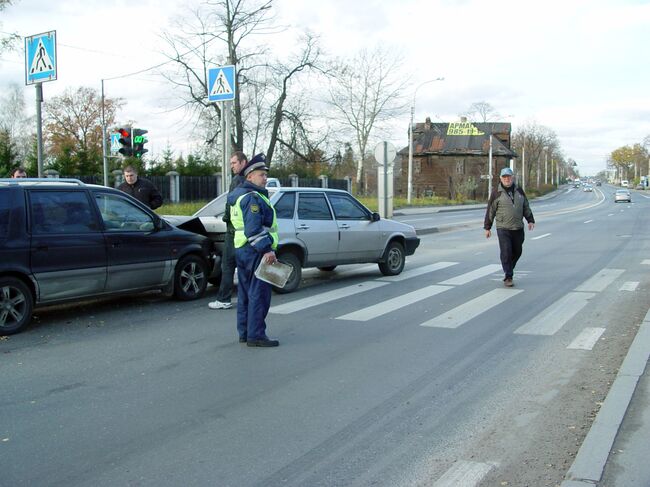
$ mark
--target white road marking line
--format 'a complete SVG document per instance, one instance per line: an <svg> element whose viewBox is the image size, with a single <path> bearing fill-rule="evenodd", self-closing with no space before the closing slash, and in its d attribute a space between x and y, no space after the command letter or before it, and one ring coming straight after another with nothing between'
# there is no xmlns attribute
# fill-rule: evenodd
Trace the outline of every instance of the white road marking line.
<svg viewBox="0 0 650 487"><path fill-rule="evenodd" d="M538 240L544 238L545 238L551 235L551 233L547 233L533 238L530 240Z"/></svg>
<svg viewBox="0 0 650 487"><path fill-rule="evenodd" d="M302 310L356 294L381 287L390 284L386 282L376 281L367 281L361 283L337 289L327 292L293 301L283 304L271 307L269 312L279 314L287 314Z"/></svg>
<svg viewBox="0 0 650 487"><path fill-rule="evenodd" d="M568 349L591 350L605 330L605 328L593 327L587 327L575 338L567 348Z"/></svg>
<svg viewBox="0 0 650 487"><path fill-rule="evenodd" d="M420 326L442 328L456 328L512 297L524 291L523 290L507 289L494 289L451 310L421 324Z"/></svg>
<svg viewBox="0 0 650 487"><path fill-rule="evenodd" d="M454 465L441 476L433 485L433 487L474 487L479 484L484 477L494 468L498 466L497 462L484 463L464 461L457 461Z"/></svg>
<svg viewBox="0 0 650 487"><path fill-rule="evenodd" d="M643 265L650 265L650 259L645 259L640 263Z"/></svg>
<svg viewBox="0 0 650 487"><path fill-rule="evenodd" d="M514 334L535 335L553 335L558 331L586 305L590 299L596 295L596 293L570 292L551 305L527 323L515 330Z"/></svg>
<svg viewBox="0 0 650 487"><path fill-rule="evenodd" d="M615 216L613 215L615 214L611 213L606 216Z"/></svg>
<svg viewBox="0 0 650 487"><path fill-rule="evenodd" d="M438 284L445 285L462 285L468 283L472 281L488 275L501 269L501 265L495 264L490 264L475 270L444 281Z"/></svg>
<svg viewBox="0 0 650 487"><path fill-rule="evenodd" d="M404 280L424 274L456 265L459 263L457 262L446 262L442 261L422 267L413 269L406 271L394 276L385 276L378 279L384 281L391 281L391 282Z"/></svg>
<svg viewBox="0 0 650 487"><path fill-rule="evenodd" d="M637 287L639 286L640 282L628 281L623 284L619 289L619 291L636 291Z"/></svg>
<svg viewBox="0 0 650 487"><path fill-rule="evenodd" d="M612 269L604 268L595 275L573 290L580 292L600 292L602 291L625 271L624 269Z"/></svg>
<svg viewBox="0 0 650 487"><path fill-rule="evenodd" d="M451 286L446 286L432 285L382 302L335 318L341 320L368 321L372 319L388 313L441 293L450 289L455 289Z"/></svg>
<svg viewBox="0 0 650 487"><path fill-rule="evenodd" d="M582 223L586 223L585 224L593 222L595 220L591 219L593 220L588 220Z"/></svg>

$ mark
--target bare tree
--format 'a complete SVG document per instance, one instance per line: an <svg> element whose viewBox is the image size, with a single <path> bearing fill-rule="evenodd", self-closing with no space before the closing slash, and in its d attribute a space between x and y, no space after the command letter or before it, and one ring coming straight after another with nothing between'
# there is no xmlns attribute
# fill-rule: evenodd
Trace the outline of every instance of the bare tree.
<svg viewBox="0 0 650 487"><path fill-rule="evenodd" d="M517 148L520 154L524 149L527 163L526 168L526 181L532 181L531 178L534 174L537 188L541 185L542 166L545 156L548 160L548 154L554 153L559 155L561 153L559 144L556 134L550 129L541 125L534 121L530 121L525 124L515 132L512 138L513 145ZM531 164L534 160L535 164Z"/></svg>
<svg viewBox="0 0 650 487"><path fill-rule="evenodd" d="M192 12L193 20L181 19L178 32L163 35L172 52L167 56L175 62L176 72L164 74L184 93L182 106L188 109L191 115L210 131L206 143L213 144L217 139L222 113L219 105L208 101L207 66L230 64L235 65L235 97L232 104L232 112L234 119L234 129L231 134L231 145L238 150L243 150L245 139L250 140L254 153L262 143L268 143L266 150L267 160L271 162L285 113L284 106L290 95L290 84L299 73L308 69L318 69L320 53L316 39L307 33L298 43L300 50L293 58L285 63L272 60L267 48L254 44L257 38L278 33L279 29L272 24L271 1L237 0L215 0L204 2L200 8Z"/></svg>
<svg viewBox="0 0 650 487"><path fill-rule="evenodd" d="M15 33L5 33L4 32L5 36L0 37L0 53L6 50L12 49L16 47L20 36ZM0 12L13 3L13 0L0 0ZM3 25L0 22L0 31Z"/></svg>
<svg viewBox="0 0 650 487"><path fill-rule="evenodd" d="M398 56L382 48L377 48L371 51L363 50L351 59L339 61L332 74L332 82L329 89L329 103L334 109L336 121L347 129L352 131L357 151L357 183L361 187L363 163L370 137L374 129L405 111L407 105L400 97L403 76L399 76L400 70L400 62Z"/></svg>
<svg viewBox="0 0 650 487"><path fill-rule="evenodd" d="M469 121L481 122L486 123L484 122L498 121L501 117L495 109L487 102L483 101L473 103L470 107L462 116L466 116Z"/></svg>

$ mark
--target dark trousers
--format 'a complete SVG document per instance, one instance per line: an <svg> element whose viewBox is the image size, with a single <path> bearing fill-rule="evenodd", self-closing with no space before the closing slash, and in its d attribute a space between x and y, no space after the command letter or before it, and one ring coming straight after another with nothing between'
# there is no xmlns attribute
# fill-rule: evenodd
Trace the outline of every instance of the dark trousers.
<svg viewBox="0 0 650 487"><path fill-rule="evenodd" d="M518 230L497 229L500 251L500 257L503 270L506 278L512 279L515 266L522 253L522 248L525 236L523 227L522 229Z"/></svg>
<svg viewBox="0 0 650 487"><path fill-rule="evenodd" d="M219 289L215 300L222 302L231 302L232 291L234 283L234 275L236 267L234 243L234 233L227 231L225 235L221 264L221 279Z"/></svg>
<svg viewBox="0 0 650 487"><path fill-rule="evenodd" d="M272 291L271 285L256 278L254 274L263 256L247 244L243 247L235 249L238 277L237 328L240 338L246 338L250 340L261 340L266 338L266 324L265 319L269 311Z"/></svg>

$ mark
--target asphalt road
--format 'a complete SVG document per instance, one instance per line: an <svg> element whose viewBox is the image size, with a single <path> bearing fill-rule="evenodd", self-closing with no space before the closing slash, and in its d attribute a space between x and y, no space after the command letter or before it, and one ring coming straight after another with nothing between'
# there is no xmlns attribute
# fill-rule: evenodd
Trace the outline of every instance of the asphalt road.
<svg viewBox="0 0 650 487"><path fill-rule="evenodd" d="M603 400L641 321L650 307L648 199L635 193L633 204L614 204L609 185L594 193L572 190L533 204L538 226L528 233L512 290L502 286L496 237L486 240L482 230L483 211L406 215L398 219L425 218L416 227L460 225L459 230L423 235L421 245L400 276L385 279L374 265L338 267L334 272L307 271L305 284L296 294L274 295L268 333L282 342L278 349L250 349L237 343L234 310L209 311L207 304L217 290L199 302L181 303L150 295L41 311L31 328L0 343L0 485L5 486L425 486L560 485Z"/></svg>

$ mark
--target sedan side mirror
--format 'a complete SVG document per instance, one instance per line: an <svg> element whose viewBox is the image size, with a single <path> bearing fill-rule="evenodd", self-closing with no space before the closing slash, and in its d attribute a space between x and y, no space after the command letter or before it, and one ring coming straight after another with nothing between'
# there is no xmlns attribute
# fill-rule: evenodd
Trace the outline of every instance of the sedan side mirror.
<svg viewBox="0 0 650 487"><path fill-rule="evenodd" d="M380 217L379 213L375 212L372 213L371 221L374 222L379 221L381 217Z"/></svg>

